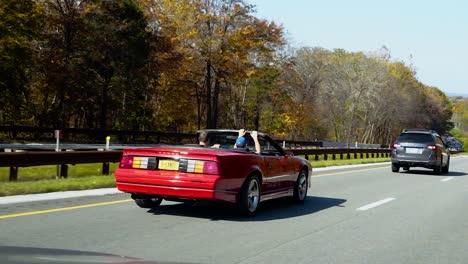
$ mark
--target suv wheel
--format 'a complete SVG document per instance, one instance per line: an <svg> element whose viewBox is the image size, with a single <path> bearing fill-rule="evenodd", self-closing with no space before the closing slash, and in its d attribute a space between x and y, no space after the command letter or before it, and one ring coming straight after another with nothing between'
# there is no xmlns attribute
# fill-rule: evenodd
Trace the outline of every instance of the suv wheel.
<svg viewBox="0 0 468 264"><path fill-rule="evenodd" d="M442 167L442 173L446 173L445 174L449 172L450 158L447 160L447 165Z"/></svg>
<svg viewBox="0 0 468 264"><path fill-rule="evenodd" d="M399 165L395 164L392 163L392 172L399 172L399 167L400 169Z"/></svg>
<svg viewBox="0 0 468 264"><path fill-rule="evenodd" d="M435 168L434 166L433 172L434 170L434 174L439 175L441 174L443 169L442 158L441 159L439 165L438 164Z"/></svg>

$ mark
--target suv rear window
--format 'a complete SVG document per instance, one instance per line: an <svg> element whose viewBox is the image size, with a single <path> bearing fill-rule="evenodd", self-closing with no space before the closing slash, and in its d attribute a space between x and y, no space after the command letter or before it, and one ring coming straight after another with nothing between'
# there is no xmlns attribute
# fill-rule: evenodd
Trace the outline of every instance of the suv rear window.
<svg viewBox="0 0 468 264"><path fill-rule="evenodd" d="M403 133L405 134L401 134L397 139L398 142L402 142L421 143L433 143L434 141L432 136L428 134L414 133Z"/></svg>

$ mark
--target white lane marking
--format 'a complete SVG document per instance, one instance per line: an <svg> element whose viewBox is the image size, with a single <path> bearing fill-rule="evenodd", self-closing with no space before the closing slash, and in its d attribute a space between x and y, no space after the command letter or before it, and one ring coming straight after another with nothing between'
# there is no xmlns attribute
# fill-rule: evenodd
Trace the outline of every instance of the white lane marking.
<svg viewBox="0 0 468 264"><path fill-rule="evenodd" d="M367 205L358 208L355 210L361 211L365 211L381 205L387 203L396 199L397 198L390 197Z"/></svg>
<svg viewBox="0 0 468 264"><path fill-rule="evenodd" d="M445 178L439 181L443 182L449 181L455 178L451 177L447 177L449 178Z"/></svg>

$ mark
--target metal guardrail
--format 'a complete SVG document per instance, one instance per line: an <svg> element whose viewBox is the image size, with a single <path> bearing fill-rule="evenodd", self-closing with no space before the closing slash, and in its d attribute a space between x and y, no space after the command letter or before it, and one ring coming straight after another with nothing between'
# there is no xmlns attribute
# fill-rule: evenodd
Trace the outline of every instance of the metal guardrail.
<svg viewBox="0 0 468 264"><path fill-rule="evenodd" d="M23 167L45 165L60 165L59 176L66 178L68 173L68 165L72 164L95 163L103 163L102 172L105 176L109 174L109 162L119 162L122 155L122 150L111 150L109 151L68 151L62 152L40 151L14 152L8 152L0 153L0 167L10 167L9 181L16 181L18 177L18 168ZM340 159L351 159L351 154L356 158L367 158L379 156L383 156L387 157L391 154L389 149L377 149L323 148L315 148L311 149L285 149L295 154L293 155L305 155L305 159L309 159L311 155L314 160L318 160L320 155L325 155L323 159L328 160L328 155L332 155L331 159L336 159L338 155Z"/></svg>
<svg viewBox="0 0 468 264"><path fill-rule="evenodd" d="M109 162L119 162L122 155L122 150L112 150L110 151L77 151L57 152L45 151L11 152L0 153L0 167L10 167L9 178L10 181L16 181L18 177L18 171L19 167L37 166L44 165L59 165L60 167L58 173L60 177L67 178L68 174L68 164L102 163L102 175L109 175Z"/></svg>

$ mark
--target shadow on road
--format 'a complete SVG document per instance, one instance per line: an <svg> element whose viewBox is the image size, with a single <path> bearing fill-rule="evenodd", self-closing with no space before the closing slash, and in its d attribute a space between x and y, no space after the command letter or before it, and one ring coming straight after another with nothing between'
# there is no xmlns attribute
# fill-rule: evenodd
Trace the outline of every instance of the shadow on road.
<svg viewBox="0 0 468 264"><path fill-rule="evenodd" d="M304 204L295 204L289 199L285 198L262 202L256 216L252 217L241 217L234 206L214 203L196 204L192 205L185 203L166 205L163 204L156 208L150 210L147 212L156 215L172 215L210 219L214 221L221 220L246 222L259 221L266 221L290 218L312 214L320 211L334 207L344 207L342 204L348 200L335 198L308 196Z"/></svg>
<svg viewBox="0 0 468 264"><path fill-rule="evenodd" d="M412 169L408 171L403 171L399 173L407 174L426 175L430 176L445 177L455 177L468 176L468 173L463 172L449 171L449 173L437 175L431 170L417 169Z"/></svg>

